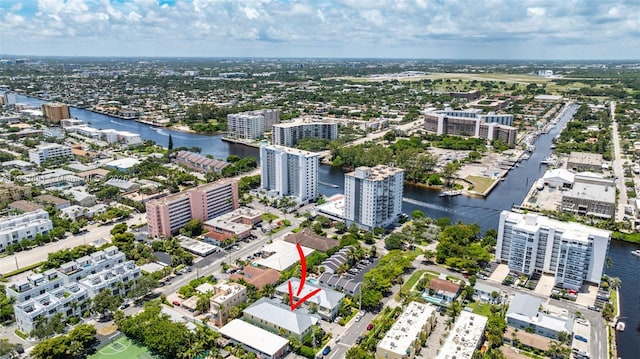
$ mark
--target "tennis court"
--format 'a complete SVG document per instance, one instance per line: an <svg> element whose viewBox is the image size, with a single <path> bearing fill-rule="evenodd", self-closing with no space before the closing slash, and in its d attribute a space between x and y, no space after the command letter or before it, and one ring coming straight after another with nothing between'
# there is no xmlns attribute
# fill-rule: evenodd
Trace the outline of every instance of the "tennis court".
<svg viewBox="0 0 640 359"><path fill-rule="evenodd" d="M154 356L143 346L134 343L124 335L105 346L92 355L87 358L89 359L154 359Z"/></svg>

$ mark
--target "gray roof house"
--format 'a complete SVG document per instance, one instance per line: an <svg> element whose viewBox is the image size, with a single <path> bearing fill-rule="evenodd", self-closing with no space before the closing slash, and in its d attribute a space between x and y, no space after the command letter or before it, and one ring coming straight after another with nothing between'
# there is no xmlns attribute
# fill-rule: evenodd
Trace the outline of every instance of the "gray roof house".
<svg viewBox="0 0 640 359"><path fill-rule="evenodd" d="M314 285L307 281L304 285L299 295L295 295L298 291L300 284L300 279L296 278L292 278L288 281L283 283L275 289L277 292L284 297L288 297L288 284L290 281L294 294L294 300L297 301L317 289L322 289L317 293L305 301L303 305L310 310L313 307L312 302L318 307L317 313L322 319L330 321L334 319L337 315L343 300L346 295L330 288Z"/></svg>
<svg viewBox="0 0 640 359"><path fill-rule="evenodd" d="M300 339L310 332L312 326L317 324L319 320L317 317L310 314L304 308L298 308L294 311L291 311L290 307L281 303L280 299L261 298L243 311L243 320L276 334L285 333L284 337L293 336Z"/></svg>

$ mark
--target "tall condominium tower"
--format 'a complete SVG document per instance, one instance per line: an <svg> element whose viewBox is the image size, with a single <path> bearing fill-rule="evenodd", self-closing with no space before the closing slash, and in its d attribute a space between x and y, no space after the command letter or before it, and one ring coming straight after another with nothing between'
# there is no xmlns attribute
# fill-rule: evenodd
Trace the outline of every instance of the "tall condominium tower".
<svg viewBox="0 0 640 359"><path fill-rule="evenodd" d="M603 273L604 265L611 237L611 232L573 222L563 222L540 215L531 213L527 214L503 211L500 217L496 250L496 261L507 263L510 269L519 273L530 275L535 272L555 275L556 283L561 283L564 288L578 290L582 285L584 281L599 284Z"/></svg>
<svg viewBox="0 0 640 359"><path fill-rule="evenodd" d="M314 201L318 198L318 178L319 154L276 145L263 145L260 150L261 176L261 187L266 190L270 191L275 195L281 197L287 196L295 198L298 203L307 203Z"/></svg>
<svg viewBox="0 0 640 359"><path fill-rule="evenodd" d="M357 167L354 172L345 174L345 210L344 214L347 226L354 223L360 227L370 230L377 227L387 227L394 223L402 212L404 169L381 165L370 168L366 167Z"/></svg>

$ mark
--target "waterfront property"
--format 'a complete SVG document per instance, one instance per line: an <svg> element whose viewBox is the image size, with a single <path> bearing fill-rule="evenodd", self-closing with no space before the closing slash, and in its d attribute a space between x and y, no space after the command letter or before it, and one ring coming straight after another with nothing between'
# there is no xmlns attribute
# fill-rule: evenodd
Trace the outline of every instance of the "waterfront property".
<svg viewBox="0 0 640 359"><path fill-rule="evenodd" d="M146 206L149 235L156 237L168 237L175 233L192 219L198 219L206 221L229 212L239 207L238 184L235 179L223 179L218 181L199 186L185 191L147 202Z"/></svg>
<svg viewBox="0 0 640 359"><path fill-rule="evenodd" d="M604 269L604 264L611 237L611 232L573 222L562 222L537 214L531 213L527 214L503 211L500 217L496 250L496 261L507 263L510 269L516 272L531 275L535 272L551 274L555 275L555 282L562 284L564 288L579 290L585 281L599 285Z"/></svg>
<svg viewBox="0 0 640 359"><path fill-rule="evenodd" d="M404 169L382 165L378 165L374 167L358 167L352 172L345 174L345 203L344 214L347 227L354 223L361 228L369 230L388 227L395 223L402 212L402 207L404 184Z"/></svg>
<svg viewBox="0 0 640 359"><path fill-rule="evenodd" d="M277 145L291 147L295 146L299 140L309 138L316 138L328 140L334 140L338 138L338 123L318 122L289 122L287 123L274 124L272 132L272 144Z"/></svg>
<svg viewBox="0 0 640 359"><path fill-rule="evenodd" d="M470 136L490 140L501 140L507 144L514 145L517 138L517 129L511 126L513 119L513 115L498 115L491 113L487 115L481 115L479 110L465 111L459 111L449 109L441 111L439 110L431 111L427 111L424 115L424 126L425 130L441 135Z"/></svg>
<svg viewBox="0 0 640 359"><path fill-rule="evenodd" d="M63 119L67 119L71 117L68 105L61 103L53 102L51 103L46 103L41 105L42 113L43 117L50 122L55 123L59 123Z"/></svg>
<svg viewBox="0 0 640 359"><path fill-rule="evenodd" d="M261 188L269 192L269 196L273 196L278 198L287 197L292 197L297 204L305 204L314 201L318 198L318 178L319 154L295 149L287 147L271 145L262 145L260 149L261 183Z"/></svg>
<svg viewBox="0 0 640 359"><path fill-rule="evenodd" d="M246 112L227 115L228 136L231 138L238 139L252 140L261 137L265 131L271 130L272 126L280 121L280 113L278 109L264 109L262 110Z"/></svg>
<svg viewBox="0 0 640 359"><path fill-rule="evenodd" d="M573 333L573 317L562 318L544 313L539 310L542 303L542 299L526 294L517 293L511 301L506 316L507 324L512 327L522 330L530 328L537 334L549 338L556 339L559 332Z"/></svg>
<svg viewBox="0 0 640 359"><path fill-rule="evenodd" d="M484 336L484 332L488 319L487 317L479 315L466 311L462 311L458 317L445 342L440 349L438 354L437 359L471 359L476 349L482 344Z"/></svg>
<svg viewBox="0 0 640 359"><path fill-rule="evenodd" d="M594 216L602 218L615 218L616 204L616 187L613 179L607 179L597 175L575 174L572 189L563 192L561 206L561 210L572 212L581 215Z"/></svg>
<svg viewBox="0 0 640 359"><path fill-rule="evenodd" d="M379 342L376 348L376 358L395 359L399 359L412 358L420 347L421 339L428 337L436 323L437 319L436 314L436 307L430 304L424 304L416 302L410 302L386 334L384 338Z"/></svg>

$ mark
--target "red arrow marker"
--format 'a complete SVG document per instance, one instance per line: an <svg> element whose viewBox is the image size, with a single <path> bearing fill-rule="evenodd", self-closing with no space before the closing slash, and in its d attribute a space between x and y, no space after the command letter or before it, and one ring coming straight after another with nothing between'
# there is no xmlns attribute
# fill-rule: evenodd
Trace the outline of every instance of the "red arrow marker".
<svg viewBox="0 0 640 359"><path fill-rule="evenodd" d="M321 287L316 289L300 299L298 302L294 302L294 298L292 286L291 281L288 281L289 304L292 311L293 311L299 306L307 300L321 291ZM302 249L299 243L297 246L298 253L300 257L301 267L301 278L299 287L296 294L296 297L300 295L306 281L306 260Z"/></svg>

